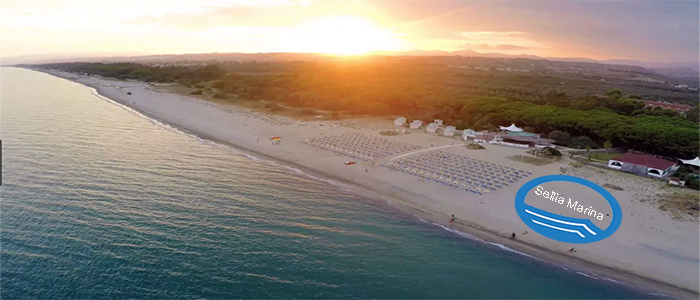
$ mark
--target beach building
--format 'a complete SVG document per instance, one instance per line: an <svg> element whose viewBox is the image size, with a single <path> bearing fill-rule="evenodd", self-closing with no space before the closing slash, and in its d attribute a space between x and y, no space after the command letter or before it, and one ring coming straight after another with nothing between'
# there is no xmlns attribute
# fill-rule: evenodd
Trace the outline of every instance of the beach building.
<svg viewBox="0 0 700 300"><path fill-rule="evenodd" d="M533 133L529 132L521 131L507 131L506 134L512 136L519 136L530 137L539 138L541 137L540 134Z"/></svg>
<svg viewBox="0 0 700 300"><path fill-rule="evenodd" d="M406 124L407 120L405 117L400 117L394 120L394 125L398 127L403 126Z"/></svg>
<svg viewBox="0 0 700 300"><path fill-rule="evenodd" d="M513 147L524 148L535 148L554 147L554 140L536 137L528 136L524 136L504 134L500 134L495 136L491 139L489 143L494 144Z"/></svg>
<svg viewBox="0 0 700 300"><path fill-rule="evenodd" d="M469 140L470 137L475 138L476 138L477 134L475 133L477 132L472 129L464 129L462 133L462 139L466 141Z"/></svg>
<svg viewBox="0 0 700 300"><path fill-rule="evenodd" d="M645 105L646 108L660 107L666 109L672 109L682 113L694 108L691 106L678 104L661 102L657 101L644 101Z"/></svg>
<svg viewBox="0 0 700 300"><path fill-rule="evenodd" d="M420 120L414 120L410 125L410 129L420 129L420 128L422 125L422 121Z"/></svg>
<svg viewBox="0 0 700 300"><path fill-rule="evenodd" d="M456 127L452 126L447 126L443 133L444 136L454 136L456 129Z"/></svg>
<svg viewBox="0 0 700 300"><path fill-rule="evenodd" d="M499 126L502 131L511 132L520 132L524 131L523 129L518 127L514 124L511 124L511 125L507 127L503 126Z"/></svg>
<svg viewBox="0 0 700 300"><path fill-rule="evenodd" d="M426 129L426 131L429 133L434 133L436 132L438 128L438 124L434 123L429 123Z"/></svg>
<svg viewBox="0 0 700 300"><path fill-rule="evenodd" d="M435 119L433 123L437 124L439 126L443 126L443 120L441 119Z"/></svg>
<svg viewBox="0 0 700 300"><path fill-rule="evenodd" d="M646 154L630 153L625 153L609 160L608 167L614 169L639 175L643 175L661 178L666 176L678 169L678 165L672 161Z"/></svg>

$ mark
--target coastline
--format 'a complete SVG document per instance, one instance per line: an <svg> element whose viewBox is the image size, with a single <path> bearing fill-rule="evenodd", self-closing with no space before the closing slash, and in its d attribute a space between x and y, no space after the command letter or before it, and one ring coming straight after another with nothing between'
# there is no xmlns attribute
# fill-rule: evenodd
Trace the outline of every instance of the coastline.
<svg viewBox="0 0 700 300"><path fill-rule="evenodd" d="M406 187L406 178L388 175L390 171L358 162L358 168L350 169L346 166L324 168L329 162L340 163L347 159L300 144L304 139L338 129L347 132L354 132L350 129L327 127L302 133L296 128L277 129L272 126L256 123L253 119L240 116L227 116L237 114L233 110L227 111L219 105L202 103L206 101L178 95L155 92L145 83L126 82L120 87L115 87L115 81L96 77L81 76L53 71L31 69L82 84L95 90L100 96L136 111L148 117L193 135L227 145L260 158L298 169L309 175L342 183L353 191L381 200L402 211L413 215L435 226L440 226L447 230L466 233L494 246L498 244L548 262L568 266L570 271L577 271L617 280L630 284L633 289L642 287L676 297L697 298L697 286L689 286L688 282L663 282L660 278L642 276L644 269L633 270L633 266L622 264L616 265L608 261L596 261L595 256L587 257L567 255L558 244L564 243L520 239L510 240L507 236L510 231L520 232L524 225L517 227L502 223L503 219L492 219L478 216L480 211L472 212L472 205L454 205L443 202L463 195L461 191L447 191L442 187L430 190L425 193L435 192L448 199L437 200L418 192L427 185L423 184L416 188ZM198 111L212 113L219 109L223 121L206 124L207 120L196 120L195 114L184 113L189 108L207 106ZM223 124L251 128L251 132L228 135L216 130L217 125ZM177 100L179 104L188 103L169 111L156 109L155 103L166 99ZM284 135L283 147L276 148L263 145L267 136ZM454 223L448 223L449 212L455 212L459 220ZM481 210L491 210L508 204L495 202L492 207L485 207ZM561 166L556 164L541 171L545 174ZM135 103L138 97L151 97L146 103ZM124 88L134 89L134 95L125 95ZM372 168L368 175L358 170ZM652 256L636 258L648 260ZM517 184L539 176L538 174ZM446 139L442 138L444 143L451 143ZM428 143L437 139L428 139ZM518 218L514 223L521 222ZM262 136L263 142L258 142ZM569 245L563 245L567 250Z"/></svg>

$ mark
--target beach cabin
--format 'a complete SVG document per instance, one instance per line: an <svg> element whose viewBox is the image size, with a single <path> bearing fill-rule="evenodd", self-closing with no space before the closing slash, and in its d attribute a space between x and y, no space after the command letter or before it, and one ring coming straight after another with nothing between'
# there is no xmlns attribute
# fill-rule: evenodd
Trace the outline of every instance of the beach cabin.
<svg viewBox="0 0 700 300"><path fill-rule="evenodd" d="M414 120L410 125L410 129L420 129L420 128L422 125L422 121L420 120Z"/></svg>
<svg viewBox="0 0 700 300"><path fill-rule="evenodd" d="M667 176L677 170L679 166L672 161L646 154L632 153L625 153L609 160L608 165L609 168L639 175L643 175L660 178Z"/></svg>
<svg viewBox="0 0 700 300"><path fill-rule="evenodd" d="M394 120L394 125L398 127L404 126L406 124L407 120L405 117L400 117Z"/></svg>
<svg viewBox="0 0 700 300"><path fill-rule="evenodd" d="M469 137L471 137L475 138L476 136L476 131L472 129L465 129L464 131L463 129L462 138L463 140L467 141Z"/></svg>
<svg viewBox="0 0 700 300"><path fill-rule="evenodd" d="M444 136L454 136L456 129L456 127L452 126L447 126L443 133Z"/></svg>
<svg viewBox="0 0 700 300"><path fill-rule="evenodd" d="M426 130L429 133L435 133L437 131L438 127L439 126L435 123L429 123Z"/></svg>
<svg viewBox="0 0 700 300"><path fill-rule="evenodd" d="M442 126L443 124L443 120L441 119L435 119L433 123L439 125L437 126Z"/></svg>

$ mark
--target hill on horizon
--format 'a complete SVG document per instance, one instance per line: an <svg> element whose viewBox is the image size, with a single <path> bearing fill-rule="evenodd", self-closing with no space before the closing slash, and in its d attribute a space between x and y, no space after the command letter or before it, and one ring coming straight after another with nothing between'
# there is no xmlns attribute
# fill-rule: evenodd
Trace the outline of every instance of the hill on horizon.
<svg viewBox="0 0 700 300"><path fill-rule="evenodd" d="M239 52L223 53L215 52L211 53L159 54L127 53L94 53L72 54L61 53L53 54L25 55L0 58L0 64L5 65L54 63L80 61L85 62L111 62L130 61L134 62L179 60L196 61L208 60L225 61L237 60L242 61L278 61L301 60L315 60L338 56L327 54L315 53L278 52L256 53L243 53ZM622 59L598 60L588 58L566 57L542 57L524 54L520 55L512 55L492 52L484 53L471 50L450 51L436 50L412 50L399 52L383 51L370 52L366 56L451 56L523 59L543 60L569 62L595 63L613 65L641 67L662 75L670 77L700 77L700 62L651 62Z"/></svg>

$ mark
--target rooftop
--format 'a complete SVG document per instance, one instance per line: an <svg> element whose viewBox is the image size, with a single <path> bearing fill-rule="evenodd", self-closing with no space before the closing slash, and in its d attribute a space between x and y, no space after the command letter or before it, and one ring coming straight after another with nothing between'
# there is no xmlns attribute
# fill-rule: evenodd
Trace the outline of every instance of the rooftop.
<svg viewBox="0 0 700 300"><path fill-rule="evenodd" d="M506 133L509 135L512 135L523 136L539 138L540 136L539 134L522 131L523 132L513 132L511 131Z"/></svg>
<svg viewBox="0 0 700 300"><path fill-rule="evenodd" d="M672 161L646 154L626 153L615 157L611 159L613 160L645 166L657 169L664 170L671 166L676 164Z"/></svg>

